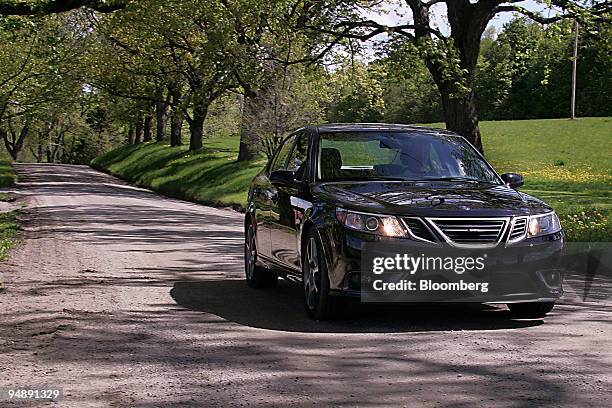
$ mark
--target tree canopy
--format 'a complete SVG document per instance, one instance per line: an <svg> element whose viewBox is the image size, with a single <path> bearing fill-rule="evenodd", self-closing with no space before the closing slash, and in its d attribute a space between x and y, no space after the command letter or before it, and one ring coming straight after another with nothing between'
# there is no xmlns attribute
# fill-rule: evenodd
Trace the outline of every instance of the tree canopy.
<svg viewBox="0 0 612 408"><path fill-rule="evenodd" d="M541 1L541 7L550 7L548 14L524 7L525 1L441 1L401 0L409 12L396 24L386 25L371 17L381 6L397 4L390 1L341 0L323 1L301 0L229 0L33 1L0 1L0 132L6 149L15 159L23 149L38 160L82 160L120 142L135 143L168 139L172 145L182 144L188 131L190 150L198 150L209 133L241 135L240 160L247 160L264 153L269 155L284 133L307 122L338 121L443 122L481 148L478 119L560 117L567 113L575 20L580 22L578 87L579 114L608 115L611 98L610 64L612 38L609 1ZM502 28L491 28L490 21L495 15L511 12L516 16ZM440 15L449 23L440 25ZM73 154L78 145L82 154Z"/></svg>

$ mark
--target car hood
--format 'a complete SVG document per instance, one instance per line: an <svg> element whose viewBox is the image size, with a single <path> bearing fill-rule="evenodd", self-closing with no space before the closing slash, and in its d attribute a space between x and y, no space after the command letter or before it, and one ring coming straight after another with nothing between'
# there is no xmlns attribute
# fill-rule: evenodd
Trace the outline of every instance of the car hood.
<svg viewBox="0 0 612 408"><path fill-rule="evenodd" d="M313 188L313 194L325 202L351 210L384 214L426 216L504 216L536 214L551 211L550 207L541 201L504 185L478 184L467 182L402 182L369 181L365 182L332 182L316 184Z"/></svg>

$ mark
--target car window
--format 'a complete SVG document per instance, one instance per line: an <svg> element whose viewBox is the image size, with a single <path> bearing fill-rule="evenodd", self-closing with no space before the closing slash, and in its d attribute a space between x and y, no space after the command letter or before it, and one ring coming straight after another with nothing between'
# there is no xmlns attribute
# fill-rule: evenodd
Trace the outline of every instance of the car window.
<svg viewBox="0 0 612 408"><path fill-rule="evenodd" d="M308 143L308 135L305 133L301 133L299 136L287 163L287 170L294 171L296 174L296 179L302 180L306 174L307 163Z"/></svg>
<svg viewBox="0 0 612 408"><path fill-rule="evenodd" d="M280 148L277 152L272 164L270 171L273 172L273 171L285 169L288 157L295 142L297 135L292 135L285 140Z"/></svg>

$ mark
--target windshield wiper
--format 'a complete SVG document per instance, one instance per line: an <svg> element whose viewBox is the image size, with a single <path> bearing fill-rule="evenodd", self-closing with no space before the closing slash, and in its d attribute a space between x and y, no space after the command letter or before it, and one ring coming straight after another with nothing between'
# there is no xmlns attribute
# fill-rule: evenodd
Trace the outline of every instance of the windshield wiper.
<svg viewBox="0 0 612 408"><path fill-rule="evenodd" d="M404 178L393 177L371 176L365 176L363 177L343 177L342 179L334 180L332 181L412 181Z"/></svg>
<svg viewBox="0 0 612 408"><path fill-rule="evenodd" d="M472 178L464 177L441 177L437 178L428 178L421 180L424 181L461 181L477 183L487 183L487 181Z"/></svg>

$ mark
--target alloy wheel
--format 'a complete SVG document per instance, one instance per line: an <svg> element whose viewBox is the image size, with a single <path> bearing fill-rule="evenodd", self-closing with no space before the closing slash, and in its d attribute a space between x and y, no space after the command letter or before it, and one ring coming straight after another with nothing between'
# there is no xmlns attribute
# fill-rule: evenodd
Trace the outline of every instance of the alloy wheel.
<svg viewBox="0 0 612 408"><path fill-rule="evenodd" d="M319 280L320 282L320 272L319 257L316 240L311 237L308 242L307 247L304 283L304 288L307 305L309 309L314 310L317 306L320 289Z"/></svg>
<svg viewBox="0 0 612 408"><path fill-rule="evenodd" d="M255 236L252 225L248 230L247 234L247 238L245 244L245 271L247 280L252 280L254 274L256 262L257 253L255 240Z"/></svg>

